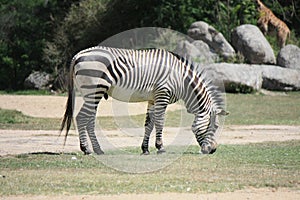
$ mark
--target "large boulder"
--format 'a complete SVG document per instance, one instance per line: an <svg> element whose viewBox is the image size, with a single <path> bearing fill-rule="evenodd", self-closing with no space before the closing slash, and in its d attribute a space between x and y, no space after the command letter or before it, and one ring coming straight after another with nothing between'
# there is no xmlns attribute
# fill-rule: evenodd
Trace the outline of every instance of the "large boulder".
<svg viewBox="0 0 300 200"><path fill-rule="evenodd" d="M283 91L300 90L300 72L299 70L284 68L278 66L270 65L259 65L239 64L219 63L215 63L206 66L206 71L209 77L213 80L214 84L221 86L223 84L227 92L235 92L248 93L254 91L258 91L262 89L272 90L279 91Z"/></svg>
<svg viewBox="0 0 300 200"><path fill-rule="evenodd" d="M190 28L188 30L188 35L195 40L201 40L208 44L210 48L211 48L217 53L221 56L225 58L225 59L230 58L235 56L235 51L233 48L224 37L224 36L213 27L202 21L198 21L191 24Z"/></svg>
<svg viewBox="0 0 300 200"><path fill-rule="evenodd" d="M51 83L52 79L51 75L45 72L40 72L36 71L32 73L25 79L24 83L24 87L27 89L49 89L49 87Z"/></svg>
<svg viewBox="0 0 300 200"><path fill-rule="evenodd" d="M218 56L214 53L211 50L207 44L200 40L196 40L191 43L188 41L181 41L177 46L175 50L176 53L181 56L192 60L195 62L199 63L204 64L214 63L217 59L218 61Z"/></svg>
<svg viewBox="0 0 300 200"><path fill-rule="evenodd" d="M255 91L260 90L262 85L262 81L261 72L247 64L241 64L221 63L215 63L206 66L206 72L208 77L212 79L214 84L223 87L224 85L226 93L227 92L249 93Z"/></svg>
<svg viewBox="0 0 300 200"><path fill-rule="evenodd" d="M300 71L298 70L293 69L283 68L279 66L265 65L261 66L259 66L262 73L262 87L263 89L280 91L285 91L300 90Z"/></svg>
<svg viewBox="0 0 300 200"><path fill-rule="evenodd" d="M300 70L300 49L298 46L292 45L288 45L281 49L277 57L277 65L287 68L296 69Z"/></svg>
<svg viewBox="0 0 300 200"><path fill-rule="evenodd" d="M248 24L243 25L239 26L232 31L231 40L232 40L232 44L236 50L237 51L241 53L249 63L254 64L275 64L276 62L274 53L272 48L269 43L264 36L257 26L252 25Z"/></svg>

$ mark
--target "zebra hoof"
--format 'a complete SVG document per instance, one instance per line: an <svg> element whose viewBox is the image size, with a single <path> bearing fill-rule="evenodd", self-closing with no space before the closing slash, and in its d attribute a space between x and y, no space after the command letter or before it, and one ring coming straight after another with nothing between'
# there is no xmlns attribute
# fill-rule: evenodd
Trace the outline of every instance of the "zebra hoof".
<svg viewBox="0 0 300 200"><path fill-rule="evenodd" d="M157 152L157 154L162 154L166 153L166 150L162 148L161 150L160 148Z"/></svg>
<svg viewBox="0 0 300 200"><path fill-rule="evenodd" d="M93 153L90 151L84 151L84 155L89 155Z"/></svg>
<svg viewBox="0 0 300 200"><path fill-rule="evenodd" d="M140 154L142 155L150 155L150 152L148 151L144 151L144 152Z"/></svg>
<svg viewBox="0 0 300 200"><path fill-rule="evenodd" d="M83 155L88 155L92 153L92 151L87 147L85 147L81 146L81 151L85 154Z"/></svg>
<svg viewBox="0 0 300 200"><path fill-rule="evenodd" d="M98 155L103 155L104 154L104 150L103 152L101 149L94 152Z"/></svg>

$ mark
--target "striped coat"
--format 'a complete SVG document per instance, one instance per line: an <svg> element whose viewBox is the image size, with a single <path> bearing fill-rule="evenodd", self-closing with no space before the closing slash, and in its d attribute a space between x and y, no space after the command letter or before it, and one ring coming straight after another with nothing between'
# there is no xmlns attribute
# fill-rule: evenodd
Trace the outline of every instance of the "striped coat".
<svg viewBox="0 0 300 200"><path fill-rule="evenodd" d="M194 69L194 65L179 56L167 51L159 49L139 50L121 49L97 46L82 51L75 55L71 63L69 87L69 93L66 111L62 122L61 131L67 126L66 137L73 117L74 97L74 83L83 95L84 103L76 117L77 127L79 134L81 150L86 154L91 153L87 141L87 135L89 136L95 153L99 154L103 153L95 134L95 118L98 105L101 99L111 97L121 101L130 102L135 102L148 101L148 106L146 116L144 137L141 148L143 154L149 154L149 138L154 126L156 131L156 140L155 145L159 154L165 152L162 139L165 112L168 105L182 99L188 111L196 116L192 126L192 129L194 133L203 153L213 153L217 145L215 138L215 133L218 127L217 120L217 115L225 115L224 104L221 94L206 76L204 72L200 73Z"/></svg>

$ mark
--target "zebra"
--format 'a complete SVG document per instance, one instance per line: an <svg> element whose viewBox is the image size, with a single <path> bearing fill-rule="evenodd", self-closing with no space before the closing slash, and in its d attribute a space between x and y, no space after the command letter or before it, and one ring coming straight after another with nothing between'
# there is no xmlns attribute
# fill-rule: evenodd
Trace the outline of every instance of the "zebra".
<svg viewBox="0 0 300 200"><path fill-rule="evenodd" d="M192 131L194 134L203 154L210 154L215 152L217 145L215 134L218 127L218 123L217 116L228 114L224 108L224 101L221 93L206 76L204 72L197 72L193 63L171 52L161 49L145 49L141 50L114 48L102 46L95 46L81 51L72 58L70 69L70 74L68 84L68 98L65 112L61 126L60 133L66 126L65 142L73 119L74 97L74 87L75 84L82 94L84 102L77 116L75 117L77 129L79 133L80 149L85 154L91 154L92 152L88 146L87 136L89 136L93 149L96 154L102 154L104 153L100 146L95 133L95 118L98 105L102 98L106 99L110 96L115 99L127 102L137 102L148 101L145 124L145 131L143 141L141 146L142 154L149 155L149 139L151 133L155 126L156 134L155 146L158 153L165 153L162 137L162 133L164 124L165 112L168 105L177 102L180 98L184 103L187 111L195 116L192 126Z"/></svg>

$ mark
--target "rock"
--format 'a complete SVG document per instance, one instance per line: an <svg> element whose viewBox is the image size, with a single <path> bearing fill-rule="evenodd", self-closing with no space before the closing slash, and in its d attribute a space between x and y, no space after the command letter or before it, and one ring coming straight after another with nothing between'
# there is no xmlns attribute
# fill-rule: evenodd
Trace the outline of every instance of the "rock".
<svg viewBox="0 0 300 200"><path fill-rule="evenodd" d="M188 35L195 40L201 40L208 44L210 48L211 48L217 53L226 59L231 58L235 56L235 51L233 48L224 37L221 33L216 30L205 22L201 21L196 22L192 23L188 31Z"/></svg>
<svg viewBox="0 0 300 200"><path fill-rule="evenodd" d="M245 58L246 60L252 64L275 64L276 62L273 50L261 31L259 29L257 26L246 24L247 25L243 25L239 26L232 31L231 40L232 40L232 44L236 50L237 51L241 53Z"/></svg>
<svg viewBox="0 0 300 200"><path fill-rule="evenodd" d="M36 71L32 73L25 79L24 83L24 87L27 89L48 89L48 87L50 84L52 80L51 75L45 72L40 72Z"/></svg>
<svg viewBox="0 0 300 200"><path fill-rule="evenodd" d="M287 68L296 69L300 70L300 49L298 46L292 45L288 45L281 49L277 57L277 65Z"/></svg>
<svg viewBox="0 0 300 200"><path fill-rule="evenodd" d="M220 63L210 64L210 65L206 66L206 72L208 77L212 79L214 84L221 87L225 87L225 92L242 93L250 93L261 89L262 83L261 71L246 64L240 64Z"/></svg>
<svg viewBox="0 0 300 200"><path fill-rule="evenodd" d="M181 41L178 45L175 50L176 53L181 56L193 60L193 61L198 63L205 64L214 63L217 59L218 61L218 56L212 52L211 51L208 45L202 41L198 40L196 40L191 43L188 41Z"/></svg>
<svg viewBox="0 0 300 200"><path fill-rule="evenodd" d="M281 91L300 90L300 72L299 70L284 68L278 66L270 65L259 65L239 64L219 63L216 63L205 66L205 70L209 78L213 80L214 84L222 87L225 86L225 91L230 92L235 92L248 93L254 91L258 91L262 89Z"/></svg>
<svg viewBox="0 0 300 200"><path fill-rule="evenodd" d="M300 70L291 69L287 68L283 68L279 66L266 65L258 66L259 67L261 67L262 77L263 79L262 84L262 88L269 90L282 91L300 90Z"/></svg>

